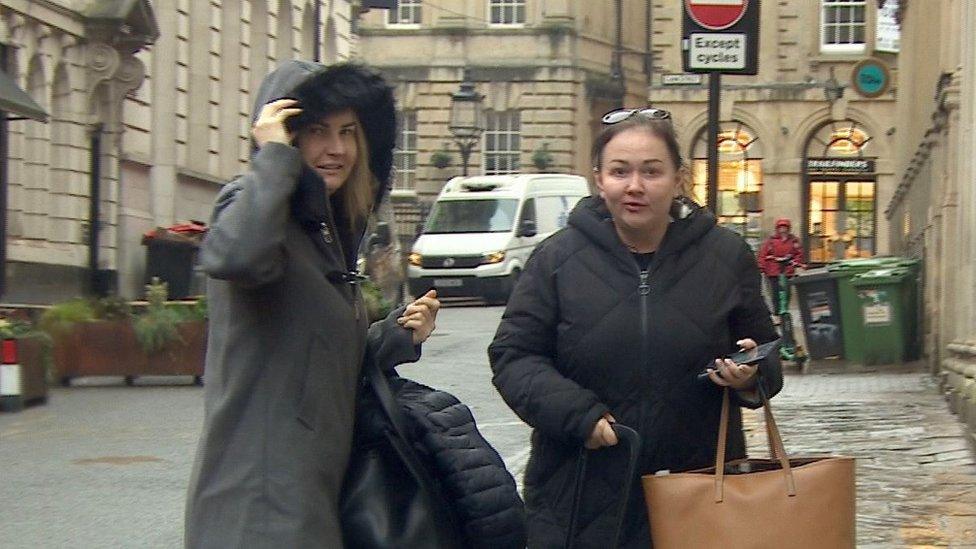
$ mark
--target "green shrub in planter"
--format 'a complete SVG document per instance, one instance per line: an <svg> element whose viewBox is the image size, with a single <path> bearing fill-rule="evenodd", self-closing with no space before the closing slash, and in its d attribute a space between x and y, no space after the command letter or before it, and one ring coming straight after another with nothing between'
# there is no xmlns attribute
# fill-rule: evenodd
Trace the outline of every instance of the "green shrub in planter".
<svg viewBox="0 0 976 549"><path fill-rule="evenodd" d="M148 303L146 312L136 317L133 324L133 328L140 345L147 354L153 354L159 352L172 342L183 341L176 326L184 320L181 312L166 306L166 300L168 296L168 283L159 281L158 277L153 277L150 283L146 285L146 299Z"/></svg>
<svg viewBox="0 0 976 549"><path fill-rule="evenodd" d="M53 305L43 312L38 322L38 328L52 338L69 331L73 325L79 322L88 322L96 319L95 311L90 302L83 299L77 299Z"/></svg>
<svg viewBox="0 0 976 549"><path fill-rule="evenodd" d="M118 296L109 296L99 299L93 303L93 312L96 318L100 320L110 320L114 321L121 320L129 320L132 316L132 310L128 301Z"/></svg>
<svg viewBox="0 0 976 549"><path fill-rule="evenodd" d="M371 322L384 319L393 309L393 304L383 296L381 289L371 281L365 281L360 285L367 312L368 319Z"/></svg>

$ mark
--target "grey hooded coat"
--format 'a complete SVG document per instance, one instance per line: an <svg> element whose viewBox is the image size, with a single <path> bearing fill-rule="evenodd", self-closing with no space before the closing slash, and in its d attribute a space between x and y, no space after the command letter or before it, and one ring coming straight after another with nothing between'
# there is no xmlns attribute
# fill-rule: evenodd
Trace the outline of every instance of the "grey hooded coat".
<svg viewBox="0 0 976 549"><path fill-rule="evenodd" d="M189 488L185 522L185 545L194 548L342 548L338 516L339 495L350 452L356 395L362 358L367 344L380 364L391 365L416 360L420 351L412 343L412 332L395 325L397 312L367 329L366 312L358 288L349 282L364 224L350 224L338 201L328 199L322 180L303 164L297 147L270 142L253 154L249 172L226 185L219 195L208 234L201 248L201 263L209 278L210 335L205 372L205 420ZM371 168L378 181L377 204L388 185L395 124L392 92L379 77L358 65L325 66L296 61L284 65L264 79L254 112L266 103L282 97L297 97L309 116L351 106L357 113L371 152Z"/></svg>

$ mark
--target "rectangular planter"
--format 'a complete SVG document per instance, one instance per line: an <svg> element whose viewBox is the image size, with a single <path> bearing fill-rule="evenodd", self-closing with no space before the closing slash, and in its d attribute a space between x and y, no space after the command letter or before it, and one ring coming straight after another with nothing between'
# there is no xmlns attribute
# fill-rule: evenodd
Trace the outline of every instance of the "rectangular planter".
<svg viewBox="0 0 976 549"><path fill-rule="evenodd" d="M182 341L171 343L164 349L147 357L146 368L140 373L144 375L192 375L198 377L202 376L205 358L207 339L207 323L204 321L182 322L177 328Z"/></svg>
<svg viewBox="0 0 976 549"><path fill-rule="evenodd" d="M149 375L157 376L178 375L192 375L199 379L203 374L203 369L207 337L207 323L203 321L182 323L177 327L183 342L174 342L158 353L147 355L139 343L130 321L96 321L76 324L70 332L57 336L54 341L54 360L58 377L62 384L69 385L72 378L90 376L124 376L129 384L136 376Z"/></svg>

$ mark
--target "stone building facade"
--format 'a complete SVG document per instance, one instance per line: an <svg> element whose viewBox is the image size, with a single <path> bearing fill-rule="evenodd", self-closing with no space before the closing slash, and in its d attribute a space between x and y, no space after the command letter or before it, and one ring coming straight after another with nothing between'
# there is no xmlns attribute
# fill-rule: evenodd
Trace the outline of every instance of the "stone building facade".
<svg viewBox="0 0 976 549"><path fill-rule="evenodd" d="M399 214L416 213L433 200L445 182L462 171L460 155L448 129L451 94L457 91L466 68L483 99L487 128L469 161L469 174L494 174L543 171L588 174L590 169L589 149L601 115L619 105L644 103L647 89L647 26L652 1L584 2L569 0L400 0L396 10L371 12L364 17L360 29L360 53L364 61L380 69L395 84L401 119L397 160L398 176L394 198ZM399 226L410 237L418 217L399 217L409 221ZM450 159L450 166L438 167L438 155Z"/></svg>
<svg viewBox="0 0 976 549"><path fill-rule="evenodd" d="M158 35L152 9L147 1L91 3L79 0L5 0L0 3L0 62L4 71L49 115L46 123L35 120L6 120L0 129L7 150L2 160L3 180L1 192L6 200L4 233L0 243L5 254L4 302L45 302L76 296L89 287L113 285L118 234L119 190L119 157L124 97L142 84L144 67L134 54L154 41ZM100 212L100 223L94 228L90 222L92 211ZM90 175L100 172L97 182Z"/></svg>
<svg viewBox="0 0 976 549"><path fill-rule="evenodd" d="M877 98L862 97L850 86L854 64L873 56L891 69L893 83L898 84L896 33L891 33L892 3L884 10L877 0L781 0L761 3L758 76L723 75L720 110L719 169L715 205L722 223L742 233L755 247L772 231L776 218L791 218L794 232L803 239L807 259L814 264L837 259L889 253L888 221L879 214L890 200L896 186L896 147L900 139L895 130L895 86ZM653 13L654 78L647 97L650 105L671 111L695 183L694 196L700 202L706 204L708 75L697 78L682 74L681 49L682 2L654 1Z"/></svg>
<svg viewBox="0 0 976 549"><path fill-rule="evenodd" d="M896 109L897 130L901 138L895 152L896 186L892 197L882 207L888 223L893 252L922 258L924 267L924 310L926 347L932 371L942 374L954 410L976 431L976 154L976 5L969 0L902 1L903 50L899 64L902 83Z"/></svg>
<svg viewBox="0 0 976 549"><path fill-rule="evenodd" d="M145 231L188 219L207 220L213 199L223 182L246 168L251 94L265 74L283 59L317 57L326 63L350 58L353 50L353 2L341 0L307 0L0 0L0 43L3 49L3 69L50 115L46 123L30 120L7 121L6 185L7 215L5 246L6 285L1 299L8 303L48 303L92 292L115 292L130 298L142 296L146 251L140 240Z"/></svg>
<svg viewBox="0 0 976 549"><path fill-rule="evenodd" d="M133 296L141 291L145 250L139 241L146 230L184 220L208 221L215 195L224 182L245 170L250 150L250 117L253 105L252 92L256 92L263 77L283 59L318 59L327 64L351 58L354 40L352 35L353 3L342 0L319 0L319 26L315 24L315 2L311 0L158 0L155 5L161 36L153 47L137 55L147 69L146 83L128 98L125 108L125 136L120 167L123 182L122 207L119 213L118 259L121 294ZM316 27L319 33L318 56L314 53Z"/></svg>

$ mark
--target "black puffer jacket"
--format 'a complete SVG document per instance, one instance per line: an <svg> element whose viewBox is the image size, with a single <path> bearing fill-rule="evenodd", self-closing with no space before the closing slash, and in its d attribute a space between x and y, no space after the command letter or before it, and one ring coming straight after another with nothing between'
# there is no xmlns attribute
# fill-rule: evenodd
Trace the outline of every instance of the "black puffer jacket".
<svg viewBox="0 0 976 549"><path fill-rule="evenodd" d="M523 503L517 493L515 481L499 455L478 430L470 409L451 394L430 388L408 380L398 380L393 385L402 384L398 390L398 400L404 408L424 451L429 457L463 529L468 547L472 549L523 549L526 541L525 516Z"/></svg>
<svg viewBox="0 0 976 549"><path fill-rule="evenodd" d="M603 200L593 197L582 200L570 215L569 226L542 243L531 258L508 305L489 352L495 384L505 401L532 427L532 450L524 481L530 548L560 547L564 544L573 491L575 465L579 450L599 418L608 411L621 423L636 428L644 440L638 471L645 475L665 468L673 471L709 466L714 459L722 390L695 378L713 359L735 350L734 342L748 336L761 343L777 337L761 295L759 274L751 250L739 236L716 225L713 215L698 208L689 217L671 223L661 246L651 263L642 289L640 268L617 236ZM625 465L610 458L615 453L607 451L591 455L580 521L580 547L605 547L610 538L619 490L619 473ZM621 546L647 548L650 540L640 485L635 477ZM730 459L745 456L739 408L734 407L727 451ZM761 366L770 397L782 387L781 366L776 358Z"/></svg>
<svg viewBox="0 0 976 549"><path fill-rule="evenodd" d="M443 494L464 537L464 547L474 549L524 549L526 541L526 523L524 505L517 492L515 481L499 455L481 435L469 408L452 395L400 377L388 369L391 388L407 422L408 435L421 459L425 460L430 471L443 490ZM371 392L366 394L358 416L356 429L357 443L366 447L383 441L387 435L387 421L379 406L368 403L373 397Z"/></svg>

